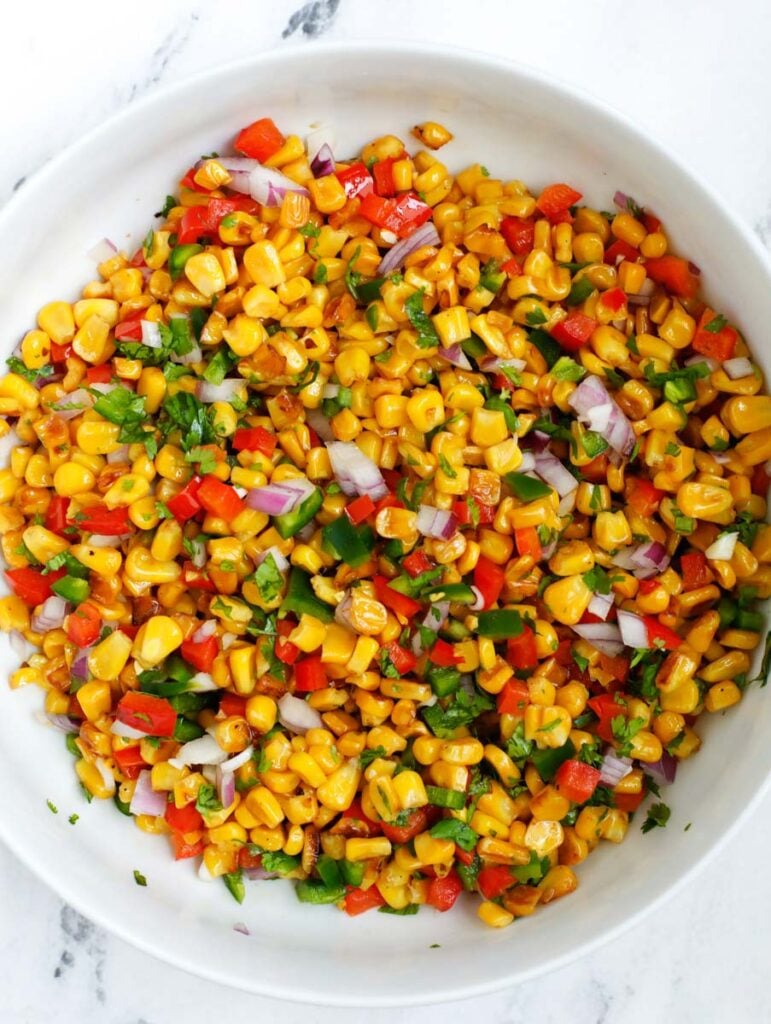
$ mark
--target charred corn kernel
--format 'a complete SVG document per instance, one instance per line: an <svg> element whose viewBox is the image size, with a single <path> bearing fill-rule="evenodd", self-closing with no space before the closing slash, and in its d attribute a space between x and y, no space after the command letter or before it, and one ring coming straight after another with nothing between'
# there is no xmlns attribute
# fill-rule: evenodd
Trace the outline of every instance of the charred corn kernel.
<svg viewBox="0 0 771 1024"><path fill-rule="evenodd" d="M742 696L741 691L734 681L730 680L726 680L717 683L711 686L704 699L704 705L707 710L712 713L724 710L732 706L740 701Z"/></svg>
<svg viewBox="0 0 771 1024"><path fill-rule="evenodd" d="M694 680L686 678L677 684L662 691L660 697L660 705L663 711L675 712L681 714L691 714L698 705L700 697L698 687ZM648 759L637 754L643 761ZM649 760L656 761L657 757Z"/></svg>
<svg viewBox="0 0 771 1024"><path fill-rule="evenodd" d="M520 771L506 752L493 744L487 744L484 749L484 757L497 773L504 786L513 786L519 779L521 775Z"/></svg>
<svg viewBox="0 0 771 1024"><path fill-rule="evenodd" d="M37 561L44 563L67 549L69 545L67 541L43 526L37 525L30 525L22 532L22 541Z"/></svg>
<svg viewBox="0 0 771 1024"><path fill-rule="evenodd" d="M180 646L184 638L183 631L177 622L168 616L156 615L143 624L140 628L133 643L132 654L138 660L147 668L160 664L169 654Z"/></svg>
<svg viewBox="0 0 771 1024"><path fill-rule="evenodd" d="M117 679L127 662L132 650L132 642L130 638L119 630L115 630L93 649L88 658L88 666L90 673L98 679L110 681Z"/></svg>
<svg viewBox="0 0 771 1024"><path fill-rule="evenodd" d="M289 635L288 640L305 653L309 653L318 649L324 641L326 629L324 623L308 614L302 614L299 623Z"/></svg>
<svg viewBox="0 0 771 1024"><path fill-rule="evenodd" d="M546 786L531 798L530 808L533 818L537 820L560 821L570 811L570 801L552 786Z"/></svg>
<svg viewBox="0 0 771 1024"><path fill-rule="evenodd" d="M549 569L555 576L570 576L587 572L594 567L595 559L592 549L584 540L569 541L557 549L549 561Z"/></svg>
<svg viewBox="0 0 771 1024"><path fill-rule="evenodd" d="M738 675L748 672L750 667L750 658L744 651L735 650L717 659L710 664L700 669L699 675L706 683L715 683L731 679Z"/></svg>
<svg viewBox="0 0 771 1024"><path fill-rule="evenodd" d="M533 850L541 857L546 856L561 845L564 835L562 826L558 821L550 820L535 820L529 824L525 833L524 844L528 849Z"/></svg>
<svg viewBox="0 0 771 1024"><path fill-rule="evenodd" d="M109 712L112 703L109 682L96 679L82 685L78 691L78 703L89 722L95 722ZM112 678L118 678L116 673Z"/></svg>
<svg viewBox="0 0 771 1024"><path fill-rule="evenodd" d="M550 612L557 621L567 625L573 625L578 623L586 610L593 595L580 574L567 576L548 586L543 595L543 601Z"/></svg>

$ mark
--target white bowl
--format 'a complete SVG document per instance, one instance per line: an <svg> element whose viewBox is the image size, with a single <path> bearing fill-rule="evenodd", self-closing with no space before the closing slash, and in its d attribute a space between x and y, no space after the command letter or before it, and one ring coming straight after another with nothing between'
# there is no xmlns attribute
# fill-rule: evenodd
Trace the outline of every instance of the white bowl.
<svg viewBox="0 0 771 1024"><path fill-rule="evenodd" d="M664 795L674 810L668 828L643 836L636 821L622 846L603 845L579 870L578 893L501 932L488 929L475 917L476 900L463 898L452 914L423 913L406 919L372 913L352 920L334 908L299 905L289 884L252 883L240 908L221 884L199 883L192 862L173 862L166 841L141 833L109 804L84 804L61 735L40 725L33 715L43 705L40 690L10 691L0 684L0 775L6 782L0 806L0 834L21 859L81 912L135 945L196 974L269 996L333 1004L398 1005L474 996L556 967L619 933L671 895L718 847L761 795L771 760L771 701L753 686L739 708L698 724L705 748L680 768L676 785ZM356 44L277 52L197 77L133 105L49 164L21 190L0 216L5 256L0 267L0 294L6 355L34 321L38 306L58 296L73 300L95 271L85 253L104 235L127 247L141 239L183 170L203 153L226 149L238 129L258 116L271 115L284 130L303 134L316 121L335 125L338 156L349 156L370 138L389 131L408 139L411 125L429 118L446 123L457 137L439 155L453 171L479 160L497 176L521 179L537 188L554 181L569 181L600 209L610 208L618 187L660 214L678 249L700 265L710 303L740 324L769 374L769 347L761 348L771 319L771 278L765 256L753 236L692 175L615 112L530 70L484 56L417 46ZM136 867L148 878L147 888L137 888L132 873ZM3 639L4 666L15 667L15 658ZM247 922L251 937L232 930L237 921ZM49 797L60 810L55 817L45 805ZM74 828L66 819L74 811L81 815Z"/></svg>

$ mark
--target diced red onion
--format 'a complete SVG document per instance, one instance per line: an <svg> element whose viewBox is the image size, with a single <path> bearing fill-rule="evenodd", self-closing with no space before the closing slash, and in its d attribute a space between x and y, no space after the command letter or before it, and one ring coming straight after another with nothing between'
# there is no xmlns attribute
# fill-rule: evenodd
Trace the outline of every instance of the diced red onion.
<svg viewBox="0 0 771 1024"><path fill-rule="evenodd" d="M51 411L57 415L60 419L67 421L81 415L87 410L91 409L94 403L94 398L88 391L83 388L79 388L71 393L63 396L56 401L51 407Z"/></svg>
<svg viewBox="0 0 771 1024"><path fill-rule="evenodd" d="M105 237L95 244L89 251L85 254L97 264L103 263L114 256L118 252L117 248L112 241Z"/></svg>
<svg viewBox="0 0 771 1024"><path fill-rule="evenodd" d="M313 489L313 485L307 480L308 488L303 494L299 489L286 486L289 481L285 481L280 484L270 484L250 490L246 497L246 503L249 507L273 516L283 515L297 508Z"/></svg>
<svg viewBox="0 0 771 1024"><path fill-rule="evenodd" d="M231 173L249 173L260 165L256 159L242 156L226 156L217 158L217 162L225 169ZM203 161L199 163L202 165Z"/></svg>
<svg viewBox="0 0 771 1024"><path fill-rule="evenodd" d="M458 522L455 516L451 512L427 505L420 505L418 511L416 525L419 532L424 536L438 539L449 540L456 531Z"/></svg>
<svg viewBox="0 0 771 1024"><path fill-rule="evenodd" d="M479 363L480 369L486 373L490 373L501 372L506 369L512 369L518 372L524 371L527 365L526 360L515 358L507 358L492 356L485 356Z"/></svg>
<svg viewBox="0 0 771 1024"><path fill-rule="evenodd" d="M325 399L335 399L339 393L340 385L333 383L326 383L322 391L322 397Z"/></svg>
<svg viewBox="0 0 771 1024"><path fill-rule="evenodd" d="M129 445L122 445L114 451L107 453L106 458L107 462L112 465L117 464L124 463L129 461Z"/></svg>
<svg viewBox="0 0 771 1024"><path fill-rule="evenodd" d="M189 680L188 689L192 692L198 693L205 692L209 692L220 689L217 683L215 682L210 674L203 672L198 672Z"/></svg>
<svg viewBox="0 0 771 1024"><path fill-rule="evenodd" d="M233 925L233 930L237 932L246 936L250 936L250 931L244 922L238 922Z"/></svg>
<svg viewBox="0 0 771 1024"><path fill-rule="evenodd" d="M414 252L425 246L435 246L441 244L441 239L433 222L429 220L414 231L411 235L396 242L381 260L377 270L379 276L386 275L402 267L407 258Z"/></svg>
<svg viewBox="0 0 771 1024"><path fill-rule="evenodd" d="M277 170L265 167L258 163L250 173L249 178L249 193L253 199L267 207L279 206L287 192L296 192L305 196L309 195L308 190Z"/></svg>
<svg viewBox="0 0 771 1024"><path fill-rule="evenodd" d="M647 649L651 646L645 621L642 617L634 613L618 609L617 617L622 640L625 646L640 649Z"/></svg>
<svg viewBox="0 0 771 1024"><path fill-rule="evenodd" d="M574 490L569 493L560 499L557 510L558 515L563 516L570 514L575 507L577 496L577 491Z"/></svg>
<svg viewBox="0 0 771 1024"><path fill-rule="evenodd" d="M126 724L116 719L110 727L110 732L114 735L132 739L144 739L148 735L147 731L140 730Z"/></svg>
<svg viewBox="0 0 771 1024"><path fill-rule="evenodd" d="M596 375L588 375L578 386L568 399L569 404L577 413L579 420L589 424L591 429L596 429L604 438L613 450L622 455L628 455L633 449L636 438L629 422L621 409L612 398L601 380ZM600 423L605 414L604 410L599 418L597 414L599 409L609 403L611 407L604 428L594 427L592 423Z"/></svg>
<svg viewBox="0 0 771 1024"><path fill-rule="evenodd" d="M632 550L629 557L633 573L639 579L646 579L666 569L670 561L670 557L663 544L657 541L643 542Z"/></svg>
<svg viewBox="0 0 771 1024"><path fill-rule="evenodd" d="M611 749L607 750L600 768L601 773L600 782L606 786L614 787L633 770L633 762L631 758L625 757L620 757Z"/></svg>
<svg viewBox="0 0 771 1024"><path fill-rule="evenodd" d="M171 356L172 361L180 365L190 365L201 362L203 358L203 354L201 348L196 344L191 350L183 355L173 354Z"/></svg>
<svg viewBox="0 0 771 1024"><path fill-rule="evenodd" d="M632 293L627 295L627 302L628 306L648 306L650 303L650 296L640 293Z"/></svg>
<svg viewBox="0 0 771 1024"><path fill-rule="evenodd" d="M548 561L552 556L556 550L558 545L558 537L554 536L542 549L541 556L542 560ZM562 499L563 501L567 499Z"/></svg>
<svg viewBox="0 0 771 1024"><path fill-rule="evenodd" d="M333 472L343 492L348 496L368 494L374 501L387 495L388 490L380 470L374 462L360 450L354 442L333 441L326 444Z"/></svg>
<svg viewBox="0 0 771 1024"><path fill-rule="evenodd" d="M59 731L69 734L77 734L80 726L66 715L62 714L58 714L44 713L44 717L47 722Z"/></svg>
<svg viewBox="0 0 771 1024"><path fill-rule="evenodd" d="M544 481L555 489L561 498L578 488L578 482L569 470L553 455L549 452L544 451L535 455L535 471Z"/></svg>
<svg viewBox="0 0 771 1024"><path fill-rule="evenodd" d="M281 877L278 872L269 872L261 865L243 869L243 873L250 881L269 880Z"/></svg>
<svg viewBox="0 0 771 1024"><path fill-rule="evenodd" d="M629 198L626 194L619 190L617 190L614 195L613 200L614 204L620 209L624 211L628 211Z"/></svg>
<svg viewBox="0 0 771 1024"><path fill-rule="evenodd" d="M310 164L314 178L319 178L333 174L335 169L335 162L334 155L330 146L328 143L324 143L320 148Z"/></svg>
<svg viewBox="0 0 771 1024"><path fill-rule="evenodd" d="M215 783L218 798L224 808L230 807L234 803L236 793L235 784L235 778L232 771L228 772L223 771L222 766L217 765L215 775Z"/></svg>
<svg viewBox="0 0 771 1024"><path fill-rule="evenodd" d="M578 623L572 627L576 633L599 650L611 656L620 654L623 648L619 627L613 623L602 622L598 623Z"/></svg>
<svg viewBox="0 0 771 1024"><path fill-rule="evenodd" d="M305 701L286 692L278 701L279 720L284 727L297 734L303 734L312 728L321 728L323 724L320 714Z"/></svg>
<svg viewBox="0 0 771 1024"><path fill-rule="evenodd" d="M88 658L93 648L87 647L79 652L73 661L70 670L72 676L81 679L88 679Z"/></svg>
<svg viewBox="0 0 771 1024"><path fill-rule="evenodd" d="M207 558L207 553L204 541L196 537L191 540L190 544L192 548L191 560L196 568L201 568L206 564Z"/></svg>
<svg viewBox="0 0 771 1024"><path fill-rule="evenodd" d="M116 782L113 774L106 762L101 757L97 757L94 763L102 778L105 788L108 792L108 795L114 795L116 788Z"/></svg>
<svg viewBox="0 0 771 1024"><path fill-rule="evenodd" d="M324 414L320 408L306 410L306 421L309 427L313 429L320 439L326 443L334 441L334 435L328 419Z"/></svg>
<svg viewBox="0 0 771 1024"><path fill-rule="evenodd" d="M446 348L439 348L438 355L453 365L462 369L471 370L471 365L460 344L456 344Z"/></svg>
<svg viewBox="0 0 771 1024"><path fill-rule="evenodd" d="M348 590L343 599L336 605L334 616L337 623L347 628L354 630L355 628L350 617L350 613L352 608L352 595Z"/></svg>
<svg viewBox="0 0 771 1024"><path fill-rule="evenodd" d="M327 146L332 152L335 148L336 140L332 126L323 124L307 134L306 138L306 148L308 160L311 163L324 146Z"/></svg>
<svg viewBox="0 0 771 1024"><path fill-rule="evenodd" d="M107 382L95 382L89 386L91 391L96 391L104 395L108 395L118 387L123 387L129 390L128 385L124 382L119 383L115 382L105 383Z"/></svg>
<svg viewBox="0 0 771 1024"><path fill-rule="evenodd" d="M237 638L236 634L227 632L222 634L221 639L221 646L223 650L228 650L233 644Z"/></svg>
<svg viewBox="0 0 771 1024"><path fill-rule="evenodd" d="M739 536L737 532L732 532L728 533L721 533L711 545L706 549L704 553L707 558L711 560L718 560L727 561L732 558Z"/></svg>
<svg viewBox="0 0 771 1024"><path fill-rule="evenodd" d="M208 619L201 624L192 635L192 640L196 643L200 643L216 633L217 625L217 621L214 619Z"/></svg>
<svg viewBox="0 0 771 1024"><path fill-rule="evenodd" d="M203 380L196 382L196 395L200 401L206 404L217 402L230 402L245 391L245 381L240 378L230 378L224 380L219 384L213 384Z"/></svg>
<svg viewBox="0 0 771 1024"><path fill-rule="evenodd" d="M165 792L157 792L152 788L151 779L151 771L143 770L138 775L129 808L133 815L149 815L155 817L164 816L167 804L167 797Z"/></svg>
<svg viewBox="0 0 771 1024"><path fill-rule="evenodd" d="M606 620L614 603L614 598L612 594L594 594L588 606L588 611L604 621Z"/></svg>
<svg viewBox="0 0 771 1024"><path fill-rule="evenodd" d="M694 274L698 276L701 275L701 271L700 267L691 261L688 261L688 268L692 274Z"/></svg>
<svg viewBox="0 0 771 1024"><path fill-rule="evenodd" d="M722 368L731 380L737 380L745 377L752 376L754 372L752 364L748 358L744 357L738 357L727 360L722 364Z"/></svg>
<svg viewBox="0 0 771 1024"><path fill-rule="evenodd" d="M32 617L31 626L34 633L45 633L60 628L67 613L68 604L65 599L57 595L53 595L44 602L39 611Z"/></svg>
<svg viewBox="0 0 771 1024"><path fill-rule="evenodd" d="M424 652L423 641L419 629L414 635L411 640L410 646L412 651L416 658L420 658Z"/></svg>
<svg viewBox="0 0 771 1024"><path fill-rule="evenodd" d="M535 469L536 462L535 461L535 454L531 451L522 451L522 460L516 472L531 474Z"/></svg>
<svg viewBox="0 0 771 1024"><path fill-rule="evenodd" d="M242 751L225 761L219 766L223 772L228 773L234 772L250 760L254 752L253 746L249 745Z"/></svg>
<svg viewBox="0 0 771 1024"><path fill-rule="evenodd" d="M475 600L469 607L470 611L474 612L483 610L485 606L485 597L479 588L472 585L471 589L475 596Z"/></svg>
<svg viewBox="0 0 771 1024"><path fill-rule="evenodd" d="M228 759L228 753L220 747L212 736L206 734L182 745L176 755L174 759L170 759L170 763L176 763L175 766L204 765L218 765Z"/></svg>
<svg viewBox="0 0 771 1024"><path fill-rule="evenodd" d="M544 432L536 430L530 432L520 439L520 447L524 450L532 451L536 454L540 453L546 450L551 440L549 435Z"/></svg>
<svg viewBox="0 0 771 1024"><path fill-rule="evenodd" d="M268 556L272 557L278 571L282 573L286 572L290 568L290 563L277 546L272 546L260 554L257 559L257 565L260 565Z"/></svg>
<svg viewBox="0 0 771 1024"><path fill-rule="evenodd" d="M432 603L423 621L422 625L427 628L436 631L440 630L444 625L449 615L450 602L445 601L439 601Z"/></svg>
<svg viewBox="0 0 771 1024"><path fill-rule="evenodd" d="M11 630L9 634L9 643L14 653L21 662L26 662L30 657L38 652L38 647L27 640L19 630Z"/></svg>
<svg viewBox="0 0 771 1024"><path fill-rule="evenodd" d="M674 756L664 751L661 758L656 762L640 764L645 773L649 775L660 785L667 785L672 784L675 780L677 769L677 761Z"/></svg>
<svg viewBox="0 0 771 1024"><path fill-rule="evenodd" d="M141 320L142 344L153 349L160 349L162 346L162 341L159 323L154 321Z"/></svg>

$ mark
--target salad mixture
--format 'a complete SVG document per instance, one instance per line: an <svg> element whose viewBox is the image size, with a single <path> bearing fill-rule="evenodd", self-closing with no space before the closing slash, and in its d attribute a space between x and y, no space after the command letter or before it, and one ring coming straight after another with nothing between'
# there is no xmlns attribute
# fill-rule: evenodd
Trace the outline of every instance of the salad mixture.
<svg viewBox="0 0 771 1024"><path fill-rule="evenodd" d="M357 158L337 160L325 128L302 140L263 117L237 134L233 156L205 155L185 173L135 253L126 256L105 240L97 249L98 274L76 301L45 304L0 381L4 463L0 473L0 539L10 593L0 600L0 620L22 662L10 683L44 688L46 719L62 730L86 799L110 800L144 832L163 836L177 860L195 858L201 879L222 879L240 903L248 880L286 876L303 902L401 914L450 909L464 890L478 894L481 921L498 928L576 890L576 867L603 842L620 843L641 806L642 831L665 826L671 812L659 792L700 745L698 719L740 703L765 623L756 602L771 596L771 528L764 524L771 454L771 400L739 330L701 298L699 268L672 252L661 220L619 192L612 213L583 206L581 192L561 182L532 191L476 163L453 175L435 153L453 136L437 122L415 127L419 152L391 134L368 143Z"/></svg>

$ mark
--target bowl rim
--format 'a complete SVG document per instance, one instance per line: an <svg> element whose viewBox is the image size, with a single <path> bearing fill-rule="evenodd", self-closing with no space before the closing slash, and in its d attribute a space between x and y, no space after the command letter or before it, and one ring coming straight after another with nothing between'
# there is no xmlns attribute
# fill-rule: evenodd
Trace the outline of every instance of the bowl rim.
<svg viewBox="0 0 771 1024"><path fill-rule="evenodd" d="M58 876L34 847L26 848L0 813L0 839L9 850L59 897L110 934L162 962L212 982L268 998L301 1004L363 1008L417 1006L472 999L526 982L566 966L628 932L689 884L722 850L771 790L771 773L759 783L742 808L683 871L648 902L622 920L562 954L545 959L540 963L487 981L450 988L402 998L376 994L364 1001L324 990L289 991L265 977L231 976L226 969L186 959L183 953L167 949L149 934L137 934L81 890L70 886L68 876ZM634 123L630 117L588 90L519 60L503 57L470 47L397 39L382 41L365 37L353 40L313 42L313 56L330 57L369 52L383 58L410 54L421 60L452 57L467 64L481 64L505 74L512 72L559 96L565 96L600 115L612 126L633 136L665 163L671 164L711 205L717 206L764 269L771 286L771 256L744 219L738 215L719 192L692 169L688 161L670 152L666 146ZM204 81L298 59L307 54L309 44L296 43L218 64L152 90L104 119L37 168L0 208L0 233L19 207L29 201L30 192L56 184L57 172L80 147L85 147L156 105L167 103Z"/></svg>

